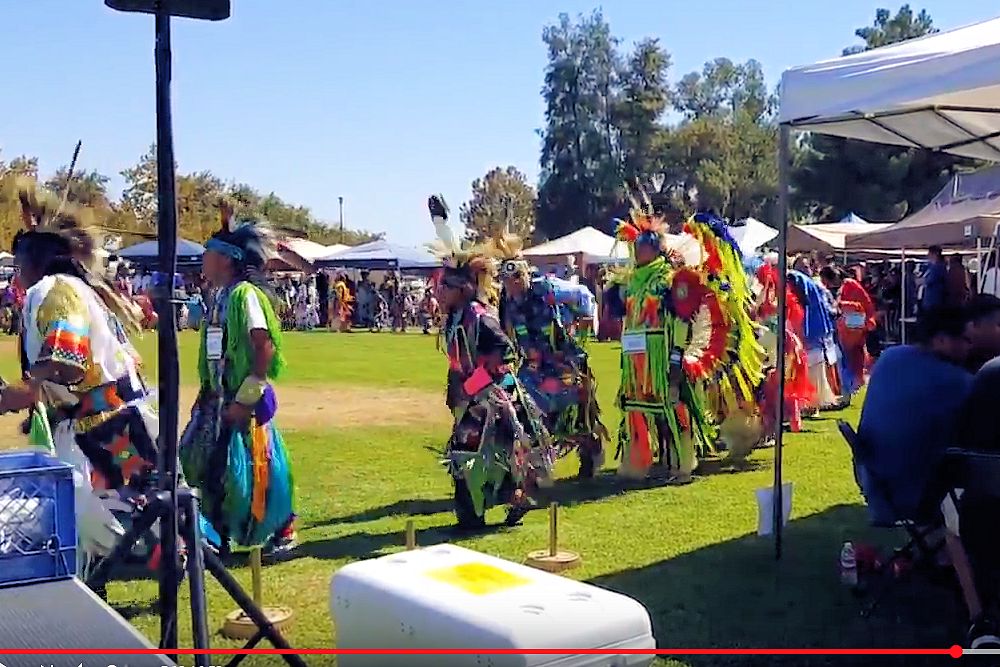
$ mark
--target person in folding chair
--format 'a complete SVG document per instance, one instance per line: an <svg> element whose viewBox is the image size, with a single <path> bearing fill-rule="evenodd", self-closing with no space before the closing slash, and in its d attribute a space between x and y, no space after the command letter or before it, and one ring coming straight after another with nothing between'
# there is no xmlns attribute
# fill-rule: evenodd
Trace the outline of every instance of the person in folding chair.
<svg viewBox="0 0 1000 667"><path fill-rule="evenodd" d="M871 458L857 470L860 485L865 496L871 518L877 525L891 525L897 521L936 522L939 497L928 500L928 489L935 478L948 447L954 444L959 412L968 394L972 377L962 366L968 355L965 312L960 309L944 307L923 314L918 324L920 343L897 346L884 352L872 369L858 430L858 437L868 448Z"/></svg>
<svg viewBox="0 0 1000 667"><path fill-rule="evenodd" d="M995 528L1000 512L1000 412L997 408L997 397L1000 393L1000 356L996 356L982 366L973 379L971 389L962 410L956 445L961 449L969 452L993 454L997 459L988 462L981 459L970 463L984 470L997 469L997 483L995 493L980 483L973 488L951 488L946 494L941 506L946 528L946 546L960 583L971 622L967 641L970 648L1000 648L1000 632L996 621L1000 603L1000 544L996 538ZM951 487L963 484L960 465L956 458L951 474L946 473ZM979 308L972 307L971 320L983 311ZM986 473L986 486L991 487L993 479ZM976 476L984 477L982 471Z"/></svg>

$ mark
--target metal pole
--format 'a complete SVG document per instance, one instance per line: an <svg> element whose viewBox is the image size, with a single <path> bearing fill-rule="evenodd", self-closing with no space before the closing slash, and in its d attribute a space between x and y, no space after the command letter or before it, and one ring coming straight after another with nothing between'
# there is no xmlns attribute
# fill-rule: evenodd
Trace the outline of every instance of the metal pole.
<svg viewBox="0 0 1000 667"><path fill-rule="evenodd" d="M163 282L155 294L155 303L159 318L158 327L159 398L160 414L159 446L163 459L160 466L160 488L169 494L169 507L162 520L161 531L161 574L159 582L161 613L161 649L174 649L178 648L177 627L178 562L177 487L178 390L179 374L175 313L171 300L176 261L176 199L170 92L171 74L170 19L165 0L161 0L157 5L155 20L156 41L155 50L156 85L157 173L159 261Z"/></svg>
<svg viewBox="0 0 1000 667"><path fill-rule="evenodd" d="M776 560L780 560L782 555L783 503L782 469L785 379L785 332L787 324L787 244L789 205L788 196L790 127L781 124L779 142L779 245L778 268L779 277L778 292L777 372L777 396L774 461L773 499L774 543Z"/></svg>
<svg viewBox="0 0 1000 667"><path fill-rule="evenodd" d="M344 196L338 197L339 205L339 211L340 239L340 243L343 244L345 239L344 226Z"/></svg>
<svg viewBox="0 0 1000 667"><path fill-rule="evenodd" d="M906 333L908 314L908 308L906 284L906 249L904 246L901 250L901 258L900 275L901 283L900 287L901 293L901 297L900 328L900 343L906 345Z"/></svg>

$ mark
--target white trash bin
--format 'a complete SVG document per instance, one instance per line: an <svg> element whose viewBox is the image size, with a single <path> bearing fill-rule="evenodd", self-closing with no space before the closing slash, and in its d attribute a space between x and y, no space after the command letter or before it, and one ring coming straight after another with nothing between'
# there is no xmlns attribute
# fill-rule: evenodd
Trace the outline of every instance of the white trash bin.
<svg viewBox="0 0 1000 667"><path fill-rule="evenodd" d="M642 604L621 594L452 545L444 544L353 563L341 568L332 578L330 601L338 648L485 649L569 648L598 649L652 649L656 646L648 613ZM608 655L525 655L509 654L396 656L338 655L339 667L434 667L479 665L491 667L645 667L652 663L653 655Z"/></svg>

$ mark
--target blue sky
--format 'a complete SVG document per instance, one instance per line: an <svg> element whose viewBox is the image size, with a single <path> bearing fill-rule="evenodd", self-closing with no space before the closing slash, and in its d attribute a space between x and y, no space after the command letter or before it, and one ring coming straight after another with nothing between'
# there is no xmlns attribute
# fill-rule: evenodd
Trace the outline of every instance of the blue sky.
<svg viewBox="0 0 1000 667"><path fill-rule="evenodd" d="M424 207L428 193L443 192L455 211L469 195L470 182L493 166L513 164L535 180L544 107L539 93L546 59L540 31L561 13L587 13L601 4L579 0L233 0L233 17L225 23L174 22L174 110L176 155L181 171L209 170L311 208L318 217L336 225L339 195L344 197L347 226L384 232L395 242L416 245L433 236ZM37 154L44 174L68 162L75 141L83 139L80 166L115 176L111 186L116 195L123 185L118 172L134 163L155 138L151 16L118 14L104 7L102 0L20 0L5 2L0 27L0 59L21 66L4 70L5 108L0 117L0 155ZM602 6L614 33L629 45L646 36L657 36L673 58L672 81L717 56L759 60L773 83L785 68L834 56L854 41L853 30L872 21L876 7L899 5L869 0L737 2L733 0L612 0ZM928 0L911 6L928 10L939 28L947 29L990 18L1000 12L987 0Z"/></svg>

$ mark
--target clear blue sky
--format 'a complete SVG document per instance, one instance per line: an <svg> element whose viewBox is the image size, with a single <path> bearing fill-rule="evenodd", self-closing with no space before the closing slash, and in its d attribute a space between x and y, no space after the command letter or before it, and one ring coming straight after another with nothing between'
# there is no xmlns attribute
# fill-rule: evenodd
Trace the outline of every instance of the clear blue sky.
<svg viewBox="0 0 1000 667"><path fill-rule="evenodd" d="M174 22L174 110L176 155L181 171L209 170L311 208L319 218L336 225L339 196L344 196L347 226L385 232L391 240L415 246L433 235L424 207L428 193L443 192L455 211L469 195L470 182L493 166L512 164L536 179L543 112L540 90L546 58L540 31L561 13L586 13L601 5L581 0L233 0L233 17L225 23ZM68 161L75 141L83 139L80 166L115 176L111 187L116 195L123 185L118 172L134 163L154 139L153 18L115 13L98 0L7 0L0 21L0 61L4 62L4 109L0 117L0 155L36 154L46 175ZM834 56L854 41L853 30L872 21L876 7L898 8L898 4L868 0L766 0L760 3L730 0L611 0L603 8L614 33L628 45L646 36L657 36L673 58L672 81L717 56L760 60L772 84L786 67ZM990 18L1000 11L988 0L928 0L910 6L928 9L939 29L947 29Z"/></svg>

